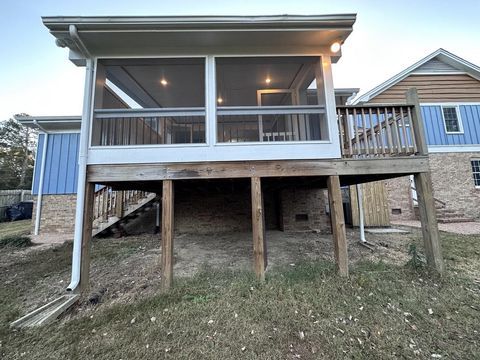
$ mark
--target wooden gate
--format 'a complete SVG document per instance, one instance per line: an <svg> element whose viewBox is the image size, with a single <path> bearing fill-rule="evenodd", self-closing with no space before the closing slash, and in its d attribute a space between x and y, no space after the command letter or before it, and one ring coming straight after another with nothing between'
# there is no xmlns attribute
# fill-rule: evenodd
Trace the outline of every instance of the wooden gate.
<svg viewBox="0 0 480 360"><path fill-rule="evenodd" d="M390 226L389 210L388 205L387 192L384 181L375 181L377 182L372 182L361 184L363 195L364 223L365 226L376 227L381 227ZM352 226L359 226L359 222L358 207L356 185L350 187L350 194L352 217Z"/></svg>

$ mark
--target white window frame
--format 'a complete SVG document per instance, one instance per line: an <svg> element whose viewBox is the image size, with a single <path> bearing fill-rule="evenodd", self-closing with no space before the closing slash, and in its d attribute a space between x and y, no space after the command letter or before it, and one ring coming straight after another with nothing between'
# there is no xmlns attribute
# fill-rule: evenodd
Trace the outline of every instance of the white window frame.
<svg viewBox="0 0 480 360"><path fill-rule="evenodd" d="M441 104L441 113L444 126L445 133L448 134L464 134L463 124L460 112L459 105L457 104ZM455 108L458 123L459 127L459 131L448 131L447 129L444 112L444 108Z"/></svg>
<svg viewBox="0 0 480 360"><path fill-rule="evenodd" d="M474 180L474 185L476 189L480 189L480 183L478 186L475 181L475 177L474 174L479 173L480 175L480 171L478 172L474 172L473 167L473 163L474 161L478 161L480 164L480 158L471 158L470 161L470 167L472 172L473 182Z"/></svg>

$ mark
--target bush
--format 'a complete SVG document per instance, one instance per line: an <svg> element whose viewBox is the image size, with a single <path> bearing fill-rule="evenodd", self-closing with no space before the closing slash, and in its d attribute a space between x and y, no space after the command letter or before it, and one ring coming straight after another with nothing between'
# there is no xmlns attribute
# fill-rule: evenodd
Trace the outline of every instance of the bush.
<svg viewBox="0 0 480 360"><path fill-rule="evenodd" d="M0 239L0 248L7 247L13 247L22 248L32 246L33 244L30 238L30 237L22 235L10 235L12 236L7 236Z"/></svg>

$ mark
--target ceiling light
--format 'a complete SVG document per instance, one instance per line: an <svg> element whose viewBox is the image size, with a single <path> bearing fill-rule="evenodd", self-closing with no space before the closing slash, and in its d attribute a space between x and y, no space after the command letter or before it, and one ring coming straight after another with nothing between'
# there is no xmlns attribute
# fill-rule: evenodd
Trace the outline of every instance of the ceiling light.
<svg viewBox="0 0 480 360"><path fill-rule="evenodd" d="M168 85L168 81L165 79L161 79L160 83L164 86Z"/></svg>
<svg viewBox="0 0 480 360"><path fill-rule="evenodd" d="M335 42L331 45L330 49L333 53L337 53L340 49L341 48L341 44L339 42Z"/></svg>
<svg viewBox="0 0 480 360"><path fill-rule="evenodd" d="M223 98L219 97L218 96L217 101L218 104L222 104L223 102Z"/></svg>
<svg viewBox="0 0 480 360"><path fill-rule="evenodd" d="M268 85L269 84L271 83L271 80L268 76L265 81Z"/></svg>

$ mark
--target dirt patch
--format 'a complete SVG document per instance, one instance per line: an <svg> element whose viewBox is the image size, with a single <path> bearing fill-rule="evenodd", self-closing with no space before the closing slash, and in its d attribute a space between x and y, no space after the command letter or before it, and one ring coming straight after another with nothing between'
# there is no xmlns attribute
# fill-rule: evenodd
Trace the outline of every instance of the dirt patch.
<svg viewBox="0 0 480 360"><path fill-rule="evenodd" d="M111 238L97 239L93 241L91 269L91 296L78 307L79 313L90 312L100 304L107 305L117 303L127 303L159 291L160 275L160 235L144 234L115 239ZM189 277L206 267L214 269L233 270L252 269L252 240L250 232L195 234L185 233L176 235L174 246L174 277ZM310 232L293 232L267 231L268 270L278 266L291 265L307 261L326 260L333 261L333 244L331 236ZM358 244L359 231L349 230L347 236L349 243L349 259L351 264L361 261L383 261L395 264L405 264L408 260L407 248L417 233L401 234L368 234L368 241L375 245L375 252ZM98 256L98 251L109 256Z"/></svg>

